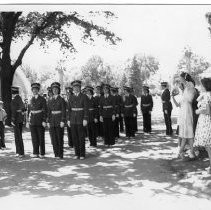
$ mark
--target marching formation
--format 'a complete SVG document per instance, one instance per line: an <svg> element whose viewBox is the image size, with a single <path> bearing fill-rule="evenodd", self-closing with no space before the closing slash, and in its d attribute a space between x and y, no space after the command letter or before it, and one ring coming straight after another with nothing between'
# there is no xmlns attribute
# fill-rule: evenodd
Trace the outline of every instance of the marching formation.
<svg viewBox="0 0 211 210"><path fill-rule="evenodd" d="M63 159L64 145L64 129L67 127L68 144L70 148L74 148L75 154L73 158L83 160L86 156L86 140L90 141L90 147L97 147L98 140L103 140L105 147L110 147L115 144L120 135L124 130L126 138L133 138L138 130L137 120L138 110L137 112L138 100L134 93L133 88L124 86L124 93L120 95L118 87L112 87L108 84L104 84L95 87L87 86L82 89L82 81L76 80L71 83L71 87L66 87L66 97L62 97L60 83L54 81L48 89L48 93L45 97L40 94L40 83L31 83L32 97L27 105L23 102L20 96L18 87L11 87L12 98L11 107L11 122L14 129L14 134L17 156L21 158L24 157L24 145L22 136L22 132L24 121L24 113L27 113L26 122L26 126L30 128L33 151L32 156L36 158L45 158L45 128L48 127L55 158L59 159ZM171 98L177 107L179 107L177 136L178 134L178 158L185 159L186 144L190 150L189 158L194 160L201 148L206 148L211 163L211 97L210 93L211 89L211 78L205 78L201 80L202 85L202 89L199 96L199 92L195 87L195 82L188 73L182 72L180 76L180 80L178 84L178 90L174 89L171 93L166 82L161 82L161 99L166 130L166 135L172 136L173 132L171 118L172 107ZM143 94L141 97L140 107L143 117L143 132L148 133L152 132L151 123L151 114L153 107L153 99L148 86L143 86ZM0 102L0 149L5 148L4 131L4 121L6 117L6 113L3 108L3 102ZM178 102L175 98L181 91L181 100ZM209 166L209 171L211 174L211 169Z"/></svg>
<svg viewBox="0 0 211 210"><path fill-rule="evenodd" d="M126 138L135 137L135 133L137 132L137 108L138 102L136 97L133 93L133 89L124 85L124 93L121 97L117 87L112 87L107 84L103 84L94 88L90 86L87 86L82 90L82 81L76 80L71 83L71 87L66 87L66 97L62 97L60 93L61 92L60 83L56 82L52 83L48 90L47 98L40 94L40 83L35 83L31 84L31 89L33 95L26 108L19 94L19 87L11 87L12 99L11 105L12 119L12 125L14 129L14 134L17 156L21 158L24 157L24 147L22 135L22 131L24 122L24 113L27 112L26 126L30 128L33 151L32 157L37 158L45 158L45 127L49 128L49 132L55 158L59 159L63 159L64 136L64 128L67 127L68 145L75 150L74 159L84 159L86 156L85 142L88 138L91 147L97 147L97 139L104 140L104 144L106 147L110 147L115 144L120 135L119 133L124 131L124 124L125 128ZM145 117L145 123L147 127L149 123L149 117ZM5 113L1 118L6 118L6 113ZM1 147L2 148L6 147L2 142ZM150 110L152 109L152 104L149 104ZM146 111L147 104L143 105ZM152 103L152 101L147 101L147 103ZM3 143L5 138L1 138Z"/></svg>

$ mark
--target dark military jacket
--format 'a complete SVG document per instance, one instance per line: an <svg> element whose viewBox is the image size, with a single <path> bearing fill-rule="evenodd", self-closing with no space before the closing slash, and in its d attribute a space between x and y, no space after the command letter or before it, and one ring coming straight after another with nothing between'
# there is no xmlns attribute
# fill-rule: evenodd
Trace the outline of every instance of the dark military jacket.
<svg viewBox="0 0 211 210"><path fill-rule="evenodd" d="M11 105L11 119L14 124L23 123L24 119L24 115L25 107L23 102L20 96L18 95L17 94L13 100L12 98Z"/></svg>
<svg viewBox="0 0 211 210"><path fill-rule="evenodd" d="M142 113L149 113L147 112L152 111L153 105L153 100L151 95L149 94L147 95L142 95L141 98L141 109Z"/></svg>
<svg viewBox="0 0 211 210"><path fill-rule="evenodd" d="M69 97L68 104L68 120L69 120L71 124L83 124L83 120L88 120L88 99L86 95L81 93L80 92L78 96L77 97L74 93L73 95Z"/></svg>
<svg viewBox="0 0 211 210"><path fill-rule="evenodd" d="M99 106L100 104L99 112L101 117L102 116L104 118L111 118L113 114L114 115L116 114L115 107L115 98L109 94L107 98L105 96L101 96L100 99Z"/></svg>
<svg viewBox="0 0 211 210"><path fill-rule="evenodd" d="M134 95L130 94L128 95L130 96L124 96L123 99L123 113L125 117L133 117L133 114L137 114L137 107L136 109L137 103L137 99Z"/></svg>
<svg viewBox="0 0 211 210"><path fill-rule="evenodd" d="M172 104L170 100L170 93L169 89L165 89L162 94L161 97L162 102L163 106L163 111L166 110L170 110L171 112L172 108Z"/></svg>
<svg viewBox="0 0 211 210"><path fill-rule="evenodd" d="M121 96L117 95L115 95L114 97L113 95L115 102L115 110L116 114L120 114L121 112Z"/></svg>
<svg viewBox="0 0 211 210"><path fill-rule="evenodd" d="M29 119L30 125L42 126L42 122L46 122L47 114L47 106L45 98L42 96L38 95L37 99L34 97L31 99L28 107L29 115Z"/></svg>
<svg viewBox="0 0 211 210"><path fill-rule="evenodd" d="M100 112L99 114L100 110L99 112L100 108L100 98L103 96L99 95L95 95L97 96L94 96L96 105L98 107L97 111L98 115L97 117L99 118Z"/></svg>
<svg viewBox="0 0 211 210"><path fill-rule="evenodd" d="M54 97L48 101L48 109L47 122L51 124L49 125L52 127L60 127L60 123L63 122L65 123L66 119L66 106L65 101L59 94L56 99ZM57 112L56 114L54 113Z"/></svg>
<svg viewBox="0 0 211 210"><path fill-rule="evenodd" d="M99 114L98 112L99 108L98 110L98 104L95 98L92 96L91 99L88 97L87 96L88 104L87 102L88 106L88 122L93 122L95 118L97 119Z"/></svg>

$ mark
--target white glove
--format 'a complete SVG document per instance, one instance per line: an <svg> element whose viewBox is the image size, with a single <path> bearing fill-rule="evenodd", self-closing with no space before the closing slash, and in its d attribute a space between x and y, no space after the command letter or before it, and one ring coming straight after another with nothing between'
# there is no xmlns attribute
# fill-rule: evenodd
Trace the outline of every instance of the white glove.
<svg viewBox="0 0 211 210"><path fill-rule="evenodd" d="M133 117L136 117L136 114L134 112Z"/></svg>
<svg viewBox="0 0 211 210"><path fill-rule="evenodd" d="M50 128L50 123L47 123L47 127Z"/></svg>
<svg viewBox="0 0 211 210"><path fill-rule="evenodd" d="M60 122L60 127L63 128L64 126L64 122Z"/></svg>
<svg viewBox="0 0 211 210"><path fill-rule="evenodd" d="M15 125L12 121L11 124L12 126L16 126Z"/></svg>
<svg viewBox="0 0 211 210"><path fill-rule="evenodd" d="M45 128L46 127L46 123L44 122L42 122L42 126Z"/></svg>
<svg viewBox="0 0 211 210"><path fill-rule="evenodd" d="M119 114L116 114L116 117L119 118Z"/></svg>
<svg viewBox="0 0 211 210"><path fill-rule="evenodd" d="M124 116L124 114L121 114L122 119Z"/></svg>
<svg viewBox="0 0 211 210"><path fill-rule="evenodd" d="M26 123L26 128L29 128L29 122ZM12 122L12 124L13 124L13 123Z"/></svg>
<svg viewBox="0 0 211 210"><path fill-rule="evenodd" d="M97 123L99 121L95 118L94 117L94 122Z"/></svg>
<svg viewBox="0 0 211 210"><path fill-rule="evenodd" d="M112 121L115 121L115 115L112 115Z"/></svg>
<svg viewBox="0 0 211 210"><path fill-rule="evenodd" d="M163 111L165 112L163 113L168 114L168 111L166 110Z"/></svg>
<svg viewBox="0 0 211 210"><path fill-rule="evenodd" d="M70 122L71 121L67 121L68 128L69 127L71 127Z"/></svg>
<svg viewBox="0 0 211 210"><path fill-rule="evenodd" d="M84 127L87 126L87 120L83 120L83 125Z"/></svg>
<svg viewBox="0 0 211 210"><path fill-rule="evenodd" d="M104 117L100 116L100 122L103 122L103 118Z"/></svg>

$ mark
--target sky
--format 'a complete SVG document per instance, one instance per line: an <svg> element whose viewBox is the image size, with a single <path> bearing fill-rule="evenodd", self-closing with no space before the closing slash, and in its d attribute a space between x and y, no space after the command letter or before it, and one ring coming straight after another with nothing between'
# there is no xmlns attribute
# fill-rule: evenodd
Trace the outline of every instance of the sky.
<svg viewBox="0 0 211 210"><path fill-rule="evenodd" d="M127 59L138 53L147 55L151 55L157 58L160 64L160 72L163 78L165 79L172 75L177 69L178 60L182 57L182 52L184 47L188 46L197 54L203 57L211 63L211 37L209 33L208 26L205 16L207 12L211 11L211 5L79 5L62 5L51 6L41 6L33 7L34 10L70 10L76 10L83 13L92 10L109 10L115 13L118 18L109 25L109 29L115 32L122 40L117 46L110 46L102 39L97 39L95 46L90 46L80 42L78 31L73 31L74 40L78 53L74 55L75 59L67 58L67 65L80 67L93 55L98 55L102 57L106 63L113 65L121 65ZM45 53L35 43L27 52L22 62L29 65L38 71L45 66L50 66L54 68L60 58L60 54L57 45L52 44L49 50ZM23 45L20 41L13 49L14 59ZM32 7L25 5L20 8L26 11L31 11ZM99 24L105 24L100 19ZM14 10L19 7L13 7Z"/></svg>

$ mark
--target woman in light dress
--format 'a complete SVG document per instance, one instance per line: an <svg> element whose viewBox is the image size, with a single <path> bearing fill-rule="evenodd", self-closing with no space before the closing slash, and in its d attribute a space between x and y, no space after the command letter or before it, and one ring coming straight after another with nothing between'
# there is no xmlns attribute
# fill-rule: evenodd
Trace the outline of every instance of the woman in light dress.
<svg viewBox="0 0 211 210"><path fill-rule="evenodd" d="M185 72L182 72L180 76L180 80L183 85L184 85L184 90L182 94L180 105L179 122L178 121L179 127L179 138L182 139L181 145L179 151L179 156L184 159L184 150L186 143L188 143L190 147L190 153L189 157L190 159L194 159L195 157L193 147L194 134L193 125L193 115L192 102L196 93L193 80L189 74Z"/></svg>
<svg viewBox="0 0 211 210"><path fill-rule="evenodd" d="M205 78L201 80L202 88L203 89L201 94L198 98L197 100L198 102L198 109L196 110L196 114L200 115L199 116L196 129L194 146L198 147L199 146L205 147L208 153L209 158L210 162L210 166L208 168L208 173L211 174L211 78Z"/></svg>

